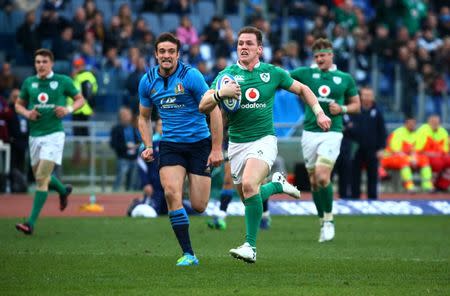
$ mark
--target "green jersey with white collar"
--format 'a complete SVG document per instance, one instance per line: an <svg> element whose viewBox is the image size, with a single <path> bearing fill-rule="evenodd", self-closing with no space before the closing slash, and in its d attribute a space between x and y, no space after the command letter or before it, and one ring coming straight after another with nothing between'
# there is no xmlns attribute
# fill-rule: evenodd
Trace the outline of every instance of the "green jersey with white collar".
<svg viewBox="0 0 450 296"><path fill-rule="evenodd" d="M230 142L239 143L251 142L268 135L275 135L273 120L273 113L274 97L275 93L278 88L289 89L294 81L285 70L270 64L259 62L251 72L244 67L238 64L231 65L221 71L212 84L211 88L216 89L217 80L225 73L233 75L241 88L242 96L240 109L233 113L227 113L229 130L229 136Z"/></svg>
<svg viewBox="0 0 450 296"><path fill-rule="evenodd" d="M347 104L346 99L357 95L358 91L354 79L347 73L337 70L334 65L330 70L325 72L321 70L316 66L311 67L300 67L290 72L292 78L293 78L308 86L315 94L324 112L332 121L332 123L330 131L342 132L343 126L342 114L334 115L330 114L329 105L331 102L335 102L341 106ZM316 118L310 106L305 105L305 111L304 130L315 132L322 132L322 129L317 125Z"/></svg>

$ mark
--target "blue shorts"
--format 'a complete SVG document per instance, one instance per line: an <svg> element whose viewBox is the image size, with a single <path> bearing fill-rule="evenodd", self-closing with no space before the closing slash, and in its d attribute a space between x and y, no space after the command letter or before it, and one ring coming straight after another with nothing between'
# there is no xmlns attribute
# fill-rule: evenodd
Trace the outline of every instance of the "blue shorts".
<svg viewBox="0 0 450 296"><path fill-rule="evenodd" d="M205 176L210 176L211 172L211 168L207 166L207 162L212 146L210 137L193 143L181 143L162 141L160 143L159 167L179 165L184 167L188 173Z"/></svg>

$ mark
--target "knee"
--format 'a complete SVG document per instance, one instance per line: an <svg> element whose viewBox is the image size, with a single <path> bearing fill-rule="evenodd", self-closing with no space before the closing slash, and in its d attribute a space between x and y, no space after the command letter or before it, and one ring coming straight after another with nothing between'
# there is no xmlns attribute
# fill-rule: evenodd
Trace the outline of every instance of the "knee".
<svg viewBox="0 0 450 296"><path fill-rule="evenodd" d="M330 181L327 175L326 174L322 174L318 173L320 174L316 174L316 187L323 187L327 186Z"/></svg>
<svg viewBox="0 0 450 296"><path fill-rule="evenodd" d="M244 180L243 181L242 186L242 190L243 194L245 197L249 197L254 195L257 194L258 190L258 186L255 184L251 182Z"/></svg>
<svg viewBox="0 0 450 296"><path fill-rule="evenodd" d="M206 210L208 202L207 204L207 202L203 202L197 201L199 202L191 202L191 205L193 209L194 210L199 213L203 213Z"/></svg>

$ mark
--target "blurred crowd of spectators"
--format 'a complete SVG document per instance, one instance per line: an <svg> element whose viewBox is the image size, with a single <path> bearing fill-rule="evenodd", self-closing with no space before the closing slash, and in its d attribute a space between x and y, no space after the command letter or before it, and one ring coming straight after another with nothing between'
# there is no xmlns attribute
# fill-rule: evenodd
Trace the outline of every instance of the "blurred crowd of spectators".
<svg viewBox="0 0 450 296"><path fill-rule="evenodd" d="M335 52L335 61L339 69L352 72L358 85L370 84L373 80L371 69L376 66L380 74L378 89L379 95L391 95L394 90L394 66L400 65L403 90L402 112L406 115L413 115L414 98L417 93L417 78L423 79L426 93L430 100L430 112L441 113L443 94L448 92L450 56L450 8L447 1L401 0L326 0L322 1L294 0L274 1L246 0L245 4L245 16L241 25L254 25L265 33L263 60L280 65L287 70L303 65L311 65L313 54L310 46L317 36L327 37L332 40ZM18 49L22 54L5 58L15 64L32 65L32 54L38 47L52 48L57 61L64 65L61 69L70 72L71 61L81 58L85 61L86 67L98 76L99 82L100 93L117 91L119 87L127 90L127 103L135 110L138 80L148 67L154 65L153 48L156 33L165 28L151 27L145 15L177 14L179 25L174 31L183 44L181 53L182 60L199 68L209 83L222 68L235 61L236 33L235 24L230 23L228 16L239 14L240 1L223 1L224 16L217 15L210 11L197 11L200 2L208 2L215 7L216 0L198 0L82 1L48 0L43 1L25 1L29 4L35 2L36 9L27 11L24 20L15 33ZM0 94L6 95L16 83L6 77L8 72L4 66L0 78ZM0 1L1 8L5 13L21 8L22 1ZM117 8L106 18L105 5ZM283 26L288 26L287 42L283 42ZM205 25L200 26L197 18L207 18L211 16ZM71 2L80 2L80 6L73 9ZM372 54L377 56L377 65L373 65Z"/></svg>

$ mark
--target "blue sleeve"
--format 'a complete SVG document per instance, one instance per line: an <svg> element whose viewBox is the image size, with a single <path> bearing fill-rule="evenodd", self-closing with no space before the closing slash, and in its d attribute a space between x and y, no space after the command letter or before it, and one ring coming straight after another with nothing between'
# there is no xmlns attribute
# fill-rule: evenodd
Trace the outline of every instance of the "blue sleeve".
<svg viewBox="0 0 450 296"><path fill-rule="evenodd" d="M191 68L188 72L185 79L186 83L187 86L191 93L193 98L199 103L201 99L204 94L209 88L205 80L203 75L196 69L195 68Z"/></svg>
<svg viewBox="0 0 450 296"><path fill-rule="evenodd" d="M151 92L150 91L150 83L148 78L147 73L142 76L142 77L139 83L138 94L139 92L139 100L141 105L147 108L151 108L152 102L150 96Z"/></svg>

